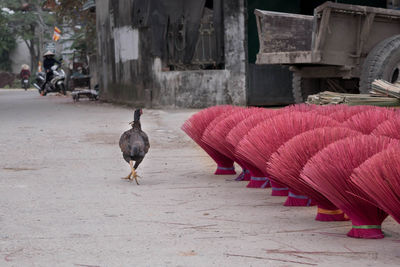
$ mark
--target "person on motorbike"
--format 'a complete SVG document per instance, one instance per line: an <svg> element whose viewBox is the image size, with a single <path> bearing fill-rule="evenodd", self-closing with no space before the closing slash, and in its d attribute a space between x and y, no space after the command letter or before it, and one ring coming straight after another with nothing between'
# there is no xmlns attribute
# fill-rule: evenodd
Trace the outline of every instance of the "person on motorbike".
<svg viewBox="0 0 400 267"><path fill-rule="evenodd" d="M29 80L31 74L29 68L30 67L26 64L23 64L21 67L20 76L21 80L21 84L23 88L24 86L24 81L25 79Z"/></svg>
<svg viewBox="0 0 400 267"><path fill-rule="evenodd" d="M53 52L49 51L48 51L44 53L44 57L43 64L44 71L46 75L46 80L43 84L41 88L43 90L48 82L50 81L53 75L53 72L51 68L54 64L60 64L61 66L61 63L54 58L55 54Z"/></svg>

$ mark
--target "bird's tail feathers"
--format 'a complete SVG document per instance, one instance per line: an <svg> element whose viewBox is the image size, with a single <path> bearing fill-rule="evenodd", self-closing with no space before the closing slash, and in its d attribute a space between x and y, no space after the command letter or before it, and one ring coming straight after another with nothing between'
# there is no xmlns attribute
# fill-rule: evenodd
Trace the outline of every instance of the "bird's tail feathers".
<svg viewBox="0 0 400 267"><path fill-rule="evenodd" d="M143 150L144 152L142 145L136 144L138 145L133 145L130 150L130 155L131 157L140 156L144 156Z"/></svg>
<svg viewBox="0 0 400 267"><path fill-rule="evenodd" d="M131 156L135 156L139 155L140 151L138 147L134 146L133 148L132 146L131 155Z"/></svg>

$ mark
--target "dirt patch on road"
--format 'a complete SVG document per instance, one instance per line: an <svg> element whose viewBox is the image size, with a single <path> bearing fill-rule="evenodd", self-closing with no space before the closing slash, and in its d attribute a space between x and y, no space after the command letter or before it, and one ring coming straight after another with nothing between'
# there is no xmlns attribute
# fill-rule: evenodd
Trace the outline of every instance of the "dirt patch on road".
<svg viewBox="0 0 400 267"><path fill-rule="evenodd" d="M119 134L109 133L100 132L98 133L90 133L85 135L82 141L84 142L88 142L97 144L114 145L118 145L120 136Z"/></svg>

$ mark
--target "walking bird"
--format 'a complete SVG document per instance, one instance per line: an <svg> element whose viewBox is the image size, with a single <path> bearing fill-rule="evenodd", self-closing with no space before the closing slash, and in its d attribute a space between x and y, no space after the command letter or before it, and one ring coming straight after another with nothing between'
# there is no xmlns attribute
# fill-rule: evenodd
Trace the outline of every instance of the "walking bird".
<svg viewBox="0 0 400 267"><path fill-rule="evenodd" d="M144 158L150 147L149 139L146 133L142 131L141 127L140 118L142 114L142 109L136 109L134 113L134 121L129 124L133 127L130 130L126 131L121 135L119 144L124 160L130 164L131 171L128 176L123 178L131 180L135 179L136 183L139 185L137 178L138 176L136 172L137 168ZM135 161L135 164L132 163Z"/></svg>

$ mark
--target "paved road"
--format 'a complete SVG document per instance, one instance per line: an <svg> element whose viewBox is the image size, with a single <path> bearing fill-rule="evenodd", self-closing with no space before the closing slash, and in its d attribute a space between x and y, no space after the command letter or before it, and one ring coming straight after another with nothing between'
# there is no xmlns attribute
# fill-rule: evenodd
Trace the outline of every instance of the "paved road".
<svg viewBox="0 0 400 267"><path fill-rule="evenodd" d="M210 266L397 266L400 262L400 226L390 218L383 224L384 230L389 236L382 240L359 240L346 237L350 222L325 223L314 221L316 207L302 208L290 208L281 206L285 198L271 197L268 189L246 189L244 183L231 181L231 177L216 177L211 174L214 169L214 163L178 129L195 110L145 110L142 119L143 128L150 135L151 149L138 171L142 177L140 186L119 179L129 173L129 167L122 159L118 145L119 136L126 129L133 116L132 109L101 103L85 101L73 103L70 98L52 95L40 98L35 91L0 90L0 266Z"/></svg>

